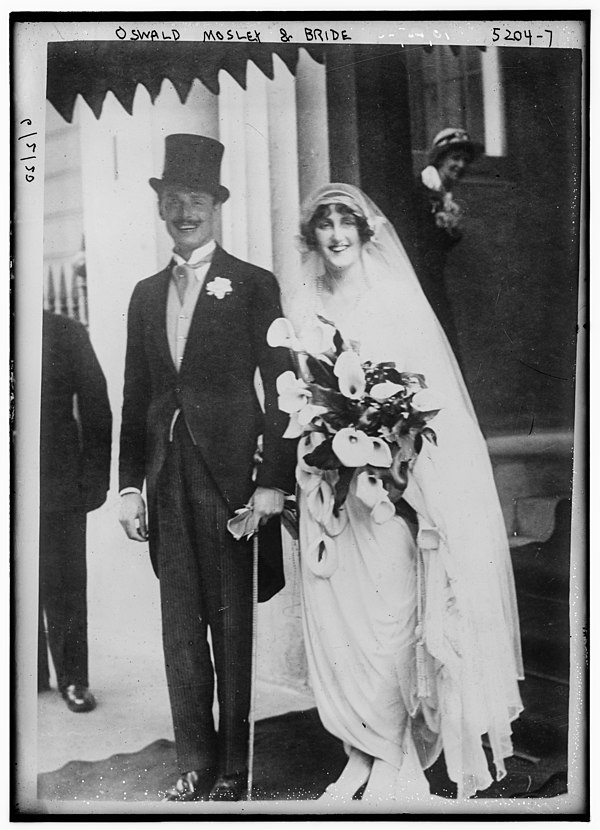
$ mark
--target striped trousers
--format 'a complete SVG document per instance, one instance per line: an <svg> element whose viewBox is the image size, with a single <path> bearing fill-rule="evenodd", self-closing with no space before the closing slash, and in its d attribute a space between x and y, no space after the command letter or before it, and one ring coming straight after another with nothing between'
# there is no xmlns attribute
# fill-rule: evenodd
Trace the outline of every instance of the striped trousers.
<svg viewBox="0 0 600 830"><path fill-rule="evenodd" d="M246 769L251 675L252 607L252 562L251 543L235 541L225 526L231 514L198 449L192 442L181 415L175 426L172 444L158 481L153 520L157 525L159 541L158 558L165 663L175 737L179 772L216 768L220 774L231 775ZM213 710L215 675L219 708L218 729L214 725ZM207 636L209 628L212 645L212 656Z"/></svg>

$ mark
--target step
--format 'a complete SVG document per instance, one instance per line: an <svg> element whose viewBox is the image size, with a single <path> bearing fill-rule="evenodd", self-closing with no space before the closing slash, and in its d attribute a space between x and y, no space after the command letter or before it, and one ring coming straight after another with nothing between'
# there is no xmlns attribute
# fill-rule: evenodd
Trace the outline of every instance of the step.
<svg viewBox="0 0 600 830"><path fill-rule="evenodd" d="M536 543L536 539L532 537L517 535L516 533L508 537L509 546L511 550L516 549L523 548Z"/></svg>
<svg viewBox="0 0 600 830"><path fill-rule="evenodd" d="M508 458L536 457L572 457L574 442L573 433L568 431L543 431L530 434L501 434L493 436L488 436L486 440L491 457Z"/></svg>
<svg viewBox="0 0 600 830"><path fill-rule="evenodd" d="M569 718L569 688L566 684L528 675L521 685L521 692L524 710L517 721L513 725L513 739L516 750L533 756L544 756L554 753L562 753L566 764Z"/></svg>
<svg viewBox="0 0 600 830"><path fill-rule="evenodd" d="M533 541L545 542L549 540L554 530L556 508L558 504L565 497L562 493L554 496L539 495L517 498L515 505L515 536L528 538Z"/></svg>
<svg viewBox="0 0 600 830"><path fill-rule="evenodd" d="M570 501L565 499L558 502L555 509L554 529L550 538L546 542L531 541L527 542L527 537L511 537L511 556L517 589L531 594L565 602L569 602L570 566L570 542L571 508Z"/></svg>
<svg viewBox="0 0 600 830"><path fill-rule="evenodd" d="M567 598L550 599L546 596L536 595L520 589L517 582L517 598L518 602L524 665L526 672L530 670L565 680L569 679L570 661L570 623L569 616L570 606Z"/></svg>
<svg viewBox="0 0 600 830"><path fill-rule="evenodd" d="M522 525L518 526L517 505L521 499L556 499L571 492L573 469L572 464L573 434L566 431L533 433L529 435L515 434L503 434L487 438L487 444L506 527L509 537L524 537L541 541L551 533L551 526L545 517L550 507L523 504L520 509ZM511 542L511 547L517 547L525 542Z"/></svg>

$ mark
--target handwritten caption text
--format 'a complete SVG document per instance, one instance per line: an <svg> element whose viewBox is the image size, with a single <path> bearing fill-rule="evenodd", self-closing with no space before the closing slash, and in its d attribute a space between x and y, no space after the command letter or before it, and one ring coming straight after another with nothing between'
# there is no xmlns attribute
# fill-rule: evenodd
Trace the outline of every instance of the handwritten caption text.
<svg viewBox="0 0 600 830"><path fill-rule="evenodd" d="M19 158L19 162L27 162L37 159L37 141L26 141L24 147L27 148L20 151L25 154ZM33 182L35 178L35 165L31 164L30 165L24 164L25 176L25 180L29 183ZM25 129L32 126L32 121L28 118L20 120L20 128ZM37 136L37 132L30 132L18 136L17 140L19 141Z"/></svg>

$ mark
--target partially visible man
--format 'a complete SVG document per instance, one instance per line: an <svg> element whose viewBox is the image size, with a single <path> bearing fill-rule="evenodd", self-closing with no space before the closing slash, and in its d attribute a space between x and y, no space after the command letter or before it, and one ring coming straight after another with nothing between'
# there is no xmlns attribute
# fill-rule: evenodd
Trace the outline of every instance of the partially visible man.
<svg viewBox="0 0 600 830"><path fill-rule="evenodd" d="M465 130L457 128L445 128L434 137L427 165L421 172L415 185L409 222L411 228L407 248L423 289L450 342L456 355L460 359L459 341L445 282L444 272L448 253L462 237L462 210L453 197L454 190L467 171L469 166L482 151L481 145L472 142Z"/></svg>
<svg viewBox="0 0 600 830"><path fill-rule="evenodd" d="M84 327L76 321L44 311L43 316L40 455L39 611L38 626L38 692L50 689L47 649L49 644L57 678L58 687L70 711L81 713L94 709L97 702L89 689L87 619L86 514L104 504L109 489L112 418L104 376ZM44 624L46 618L48 644Z"/></svg>
<svg viewBox="0 0 600 830"><path fill-rule="evenodd" d="M252 609L252 545L246 540L236 541L226 527L235 510L250 503L257 523L265 523L261 545L259 599L268 599L283 586L279 521L265 521L283 511L284 493L294 487L295 443L283 438L288 418L277 406L276 377L291 368L288 350L269 348L265 337L272 321L281 315L278 285L273 274L228 255L214 240L221 206L230 193L219 181L223 145L207 136L167 135L163 179L149 179L158 196L158 210L174 243L172 260L165 269L137 284L129 307L120 457L121 523L129 539L149 542L152 562L160 583L164 652L180 778L166 796L166 801L240 800L246 786L251 667ZM257 397L254 379L258 368L264 388L264 413ZM219 725L216 731L212 711L215 674L219 705ZM262 460L254 476L255 451L262 434ZM146 481L149 513L140 491ZM214 669L207 637L210 628Z"/></svg>

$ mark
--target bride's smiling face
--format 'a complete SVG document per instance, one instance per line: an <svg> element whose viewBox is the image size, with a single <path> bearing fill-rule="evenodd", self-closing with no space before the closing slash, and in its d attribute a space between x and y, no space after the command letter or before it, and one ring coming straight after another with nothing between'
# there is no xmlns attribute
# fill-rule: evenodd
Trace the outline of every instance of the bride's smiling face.
<svg viewBox="0 0 600 830"><path fill-rule="evenodd" d="M328 205L327 213L317 221L314 232L318 250L326 265L337 270L344 270L355 264L360 258L362 243L360 236L356 217L348 211L340 210L337 205Z"/></svg>

